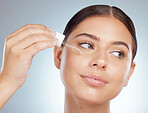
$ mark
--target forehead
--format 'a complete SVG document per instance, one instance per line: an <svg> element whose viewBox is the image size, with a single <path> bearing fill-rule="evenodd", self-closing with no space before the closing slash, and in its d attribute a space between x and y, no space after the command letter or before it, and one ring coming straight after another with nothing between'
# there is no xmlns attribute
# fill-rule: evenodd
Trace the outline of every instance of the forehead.
<svg viewBox="0 0 148 113"><path fill-rule="evenodd" d="M132 46L132 37L130 33L123 23L119 20L113 17L105 16L93 16L95 17L91 17L84 20L78 25L76 27L71 33L69 36L68 40L72 39L71 38L76 36L77 34L86 33L92 34L100 38L100 41L104 42L117 41L122 41L128 44L130 48L131 46L132 48L131 44Z"/></svg>

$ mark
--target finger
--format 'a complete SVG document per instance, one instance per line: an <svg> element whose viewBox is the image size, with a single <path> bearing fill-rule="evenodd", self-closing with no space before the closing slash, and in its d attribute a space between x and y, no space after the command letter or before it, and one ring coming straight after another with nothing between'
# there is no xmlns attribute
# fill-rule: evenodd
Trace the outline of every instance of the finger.
<svg viewBox="0 0 148 113"><path fill-rule="evenodd" d="M34 27L38 27L47 28L47 27L41 24L28 24L18 29L14 32L7 36L7 39L9 39L13 36L27 28Z"/></svg>
<svg viewBox="0 0 148 113"><path fill-rule="evenodd" d="M54 32L49 32L49 30L44 28L27 28L27 31L26 29L23 31L19 33L15 36L12 38L8 40L7 39L7 44L10 48L17 44L17 43L25 38L31 36L29 35L38 34L44 34L50 36L48 37L52 37L56 35L55 34Z"/></svg>
<svg viewBox="0 0 148 113"><path fill-rule="evenodd" d="M57 43L58 40L53 41L55 42L47 41L43 41L36 43L31 46L27 48L26 48L24 52L25 52L25 54L29 55L31 58L40 51L45 50L43 49L54 47Z"/></svg>
<svg viewBox="0 0 148 113"><path fill-rule="evenodd" d="M31 34L38 33L44 33L49 34L50 32L47 28L37 27L28 27L24 29L11 37L12 38L7 39L7 41L10 40L15 40L16 41L21 40L25 37Z"/></svg>
<svg viewBox="0 0 148 113"><path fill-rule="evenodd" d="M34 34L32 35L31 35L20 41L19 40L19 44L18 42L16 46L15 44L15 47L21 49L19 50L25 49L36 43L43 41L49 41L53 42L54 40L58 40L56 39L51 37L50 39L49 35L41 34Z"/></svg>

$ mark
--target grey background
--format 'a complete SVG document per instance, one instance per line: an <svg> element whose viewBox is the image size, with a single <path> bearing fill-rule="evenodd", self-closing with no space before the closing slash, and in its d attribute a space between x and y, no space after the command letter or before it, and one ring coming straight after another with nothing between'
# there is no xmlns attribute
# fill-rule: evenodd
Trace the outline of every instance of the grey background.
<svg viewBox="0 0 148 113"><path fill-rule="evenodd" d="M138 47L138 52L135 60L136 64L136 68L133 74L127 87L123 88L122 92L114 99L112 100L111 109L112 113L148 113L147 103L148 97L148 92L147 83L148 77L146 69L147 69L148 57L148 39L147 35L148 29L148 0L80 0L19 0L0 0L0 66L2 66L3 49L5 37L24 25L27 24L43 24L51 28L55 31L61 32L62 33L66 24L73 15L78 11L84 7L89 5L98 4L103 4L114 5L120 8L129 15L132 19L135 25L137 33ZM1 113L63 113L64 109L64 87L60 79L59 70L54 66L53 57L53 50L51 47L50 49L46 49L38 53L34 58L25 83L12 97L6 104L0 112Z"/></svg>

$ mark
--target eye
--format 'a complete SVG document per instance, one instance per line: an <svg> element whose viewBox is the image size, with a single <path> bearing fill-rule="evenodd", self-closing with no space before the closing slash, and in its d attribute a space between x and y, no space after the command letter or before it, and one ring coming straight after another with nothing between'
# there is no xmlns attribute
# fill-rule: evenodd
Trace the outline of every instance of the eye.
<svg viewBox="0 0 148 113"><path fill-rule="evenodd" d="M120 51L112 51L111 53L115 56L119 58L123 58L125 56L124 52Z"/></svg>
<svg viewBox="0 0 148 113"><path fill-rule="evenodd" d="M82 42L84 43L79 43L79 44L82 48L89 49L94 49L94 48L93 44L92 44L88 42Z"/></svg>

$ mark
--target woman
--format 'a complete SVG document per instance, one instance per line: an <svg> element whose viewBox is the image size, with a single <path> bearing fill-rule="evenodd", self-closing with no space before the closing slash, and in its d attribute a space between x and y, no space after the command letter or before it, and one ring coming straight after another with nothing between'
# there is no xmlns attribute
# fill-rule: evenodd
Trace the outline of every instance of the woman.
<svg viewBox="0 0 148 113"><path fill-rule="evenodd" d="M0 78L0 107L1 109L8 100L15 92L18 89L24 84L30 66L34 55L40 51L49 47L54 47L54 52L54 59L56 67L60 70L61 78L63 83L65 87L65 108L64 113L110 113L110 100L116 97L120 92L123 87L127 86L129 80L134 71L135 65L133 61L135 57L137 49L137 43L135 29L133 23L129 17L122 11L116 7L112 7L105 5L95 5L84 8L74 15L67 25L64 32L65 38L61 47L55 47L58 41L55 37L55 33L43 25L27 25L19 29L13 33L9 35L6 39L4 63ZM70 44L80 51L75 51L75 49L70 48L65 45ZM15 63L15 67L13 66Z"/></svg>

